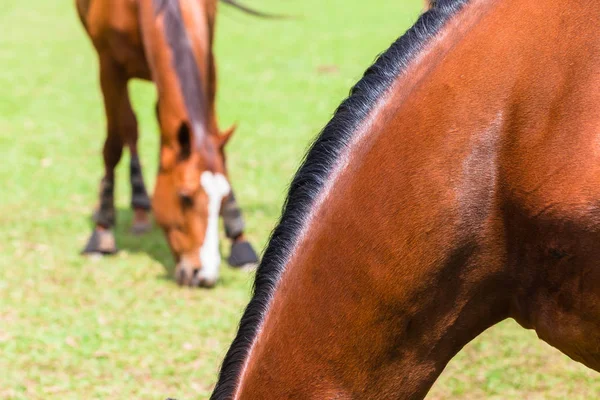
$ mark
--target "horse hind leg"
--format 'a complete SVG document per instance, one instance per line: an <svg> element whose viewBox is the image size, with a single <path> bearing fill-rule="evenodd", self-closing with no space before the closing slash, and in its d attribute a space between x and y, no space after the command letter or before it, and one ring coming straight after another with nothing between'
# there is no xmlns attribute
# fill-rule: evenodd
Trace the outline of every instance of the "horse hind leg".
<svg viewBox="0 0 600 400"><path fill-rule="evenodd" d="M123 133L133 126L137 138L137 123L129 102L127 87L127 76L123 68L108 55L100 53L100 81L104 102L107 124L107 134L104 145L103 154L105 173L101 181L99 205L94 215L95 227L83 251L84 254L113 254L117 252L114 234L112 230L116 222L116 216L114 204L115 168L121 159L124 145L129 136ZM139 165L137 158L137 152L132 159Z"/></svg>
<svg viewBox="0 0 600 400"><path fill-rule="evenodd" d="M251 268L255 267L258 261L258 257L252 246L247 240L244 235L245 225L241 210L235 198L234 192L232 190L229 195L224 199L221 214L223 219L226 235L232 242L230 255L227 262L233 267L240 268Z"/></svg>
<svg viewBox="0 0 600 400"><path fill-rule="evenodd" d="M114 236L112 229L115 223L116 218L114 204L114 168L120 159L122 152L122 144L114 136L108 135L105 141L103 154L106 168L106 172L100 183L99 197L100 197L99 205L94 214L95 227L87 243L82 252L84 254L98 254L105 255L117 253L117 249Z"/></svg>
<svg viewBox="0 0 600 400"><path fill-rule="evenodd" d="M131 207L134 212L134 217L131 229L132 233L137 234L141 234L145 233L151 229L151 224L149 218L149 213L151 209L151 203L144 183L141 165L139 159L136 148L136 151L131 150L130 169L131 197Z"/></svg>
<svg viewBox="0 0 600 400"><path fill-rule="evenodd" d="M126 143L130 151L130 173L131 195L131 207L134 212L134 217L131 229L132 233L137 234L143 234L151 229L151 224L149 218L149 213L151 209L151 203L144 182L141 163L140 162L137 149L138 133L137 121L131 106L128 94L124 99L124 104L122 110L122 131L124 134Z"/></svg>
<svg viewBox="0 0 600 400"><path fill-rule="evenodd" d="M150 230L151 226L149 219L149 214L151 207L151 203L144 182L141 164L139 158L137 146L138 138L139 137L137 120L131 104L127 87L127 78L121 68L114 66L113 67L119 75L119 80L113 83L113 85L119 85L115 89L115 96L117 103L116 107L114 111L118 133L123 145L127 146L130 152L130 158L129 173L131 189L131 207L134 212L133 222L131 228L132 233L137 234L142 234Z"/></svg>

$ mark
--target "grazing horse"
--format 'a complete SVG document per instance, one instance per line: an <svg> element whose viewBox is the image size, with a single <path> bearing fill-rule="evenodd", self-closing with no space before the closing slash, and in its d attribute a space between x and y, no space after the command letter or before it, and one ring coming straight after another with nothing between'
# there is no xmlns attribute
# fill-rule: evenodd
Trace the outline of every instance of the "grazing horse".
<svg viewBox="0 0 600 400"><path fill-rule="evenodd" d="M115 223L114 192L114 169L121 157L124 145L130 150L131 206L134 210L133 233L142 233L150 227L148 213L153 208L156 220L163 229L177 262L176 277L178 283L193 286L213 286L217 279L220 260L218 233L218 216L223 217L227 237L233 242L228 260L231 265L239 267L257 262L256 253L244 236L244 221L229 182L225 161L224 146L232 135L234 127L223 133L218 128L215 110L216 76L213 44L217 0L75 0L79 16L98 54L100 67L100 80L107 122L107 133L103 153L105 174L101 181L100 204L95 216L96 225L83 253L111 254L117 251L111 229ZM127 81L132 78L151 80L155 83L158 93L156 112L161 131L159 171L152 203L146 191L137 150L138 131L136 118L129 100ZM248 12L250 10L232 0L223 0ZM251 10L256 15L269 15Z"/></svg>
<svg viewBox="0 0 600 400"><path fill-rule="evenodd" d="M466 344L490 326L511 317L525 328L534 329L541 339L589 367L600 371L600 35L600 6L595 0L439 0L367 70L312 146L291 185L283 212L257 272L253 296L242 318L237 335L224 360L212 399L422 399L451 358Z"/></svg>

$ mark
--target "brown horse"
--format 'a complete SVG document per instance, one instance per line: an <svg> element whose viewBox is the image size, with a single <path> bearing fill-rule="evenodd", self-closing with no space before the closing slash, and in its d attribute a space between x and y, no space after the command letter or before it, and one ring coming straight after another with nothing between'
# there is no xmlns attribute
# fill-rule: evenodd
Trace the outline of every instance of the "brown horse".
<svg viewBox="0 0 600 400"><path fill-rule="evenodd" d="M225 359L212 399L415 399L424 397L449 360L467 343L497 322L511 317L577 361L600 371L600 34L599 2L586 0L439 0L370 67L313 145L293 181L282 216L259 267L253 297L244 314L237 335Z"/></svg>
<svg viewBox="0 0 600 400"><path fill-rule="evenodd" d="M121 157L124 145L130 150L131 206L134 210L133 232L142 233L150 227L148 216L151 205L144 183L137 151L138 129L135 115L130 104L127 86L128 79L137 78L154 81L158 92L157 116L161 132L160 164L152 206L156 220L162 227L177 262L176 277L179 283L194 286L213 286L217 279L220 260L218 237L218 215L222 214L227 237L232 240L231 256L227 259L231 265L240 267L257 262L256 253L244 237L244 221L230 186L225 163L224 147L235 128L220 133L215 112L216 76L213 43L217 0L76 0L77 9L83 24L98 54L100 67L100 82L103 95L107 122L107 135L103 150L105 174L101 182L100 204L95 216L96 226L83 253L111 254L117 251L111 229L115 223L114 192L114 169ZM242 6L232 0L223 1L257 15L270 16Z"/></svg>

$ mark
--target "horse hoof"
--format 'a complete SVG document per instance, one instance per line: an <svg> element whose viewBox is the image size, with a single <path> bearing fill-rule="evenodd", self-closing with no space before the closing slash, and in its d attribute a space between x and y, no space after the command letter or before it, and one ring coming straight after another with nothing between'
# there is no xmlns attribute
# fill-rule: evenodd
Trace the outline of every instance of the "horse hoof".
<svg viewBox="0 0 600 400"><path fill-rule="evenodd" d="M231 253L228 259L228 263L233 267L241 269L251 269L257 265L258 261L258 256L249 242L244 240L245 241L235 242L233 243L231 249Z"/></svg>
<svg viewBox="0 0 600 400"><path fill-rule="evenodd" d="M152 223L145 221L142 221L138 222L134 222L131 227L131 233L135 235L142 235L150 231L152 227Z"/></svg>
<svg viewBox="0 0 600 400"><path fill-rule="evenodd" d="M95 228L92 234L82 252L82 254L87 255L99 254L102 255L111 255L117 253L117 249L113 232L111 230Z"/></svg>

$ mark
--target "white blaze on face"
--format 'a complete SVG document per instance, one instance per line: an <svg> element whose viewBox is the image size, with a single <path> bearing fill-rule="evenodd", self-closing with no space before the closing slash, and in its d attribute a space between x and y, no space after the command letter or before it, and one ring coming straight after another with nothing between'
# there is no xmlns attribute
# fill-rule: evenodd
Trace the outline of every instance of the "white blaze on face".
<svg viewBox="0 0 600 400"><path fill-rule="evenodd" d="M219 173L215 174L206 170L201 176L201 184L208 197L208 218L205 238L202 246L200 250L200 259L201 263L200 278L208 282L213 283L218 279L221 259L219 248L219 244L218 223L222 199L230 193L231 188L225 176Z"/></svg>

